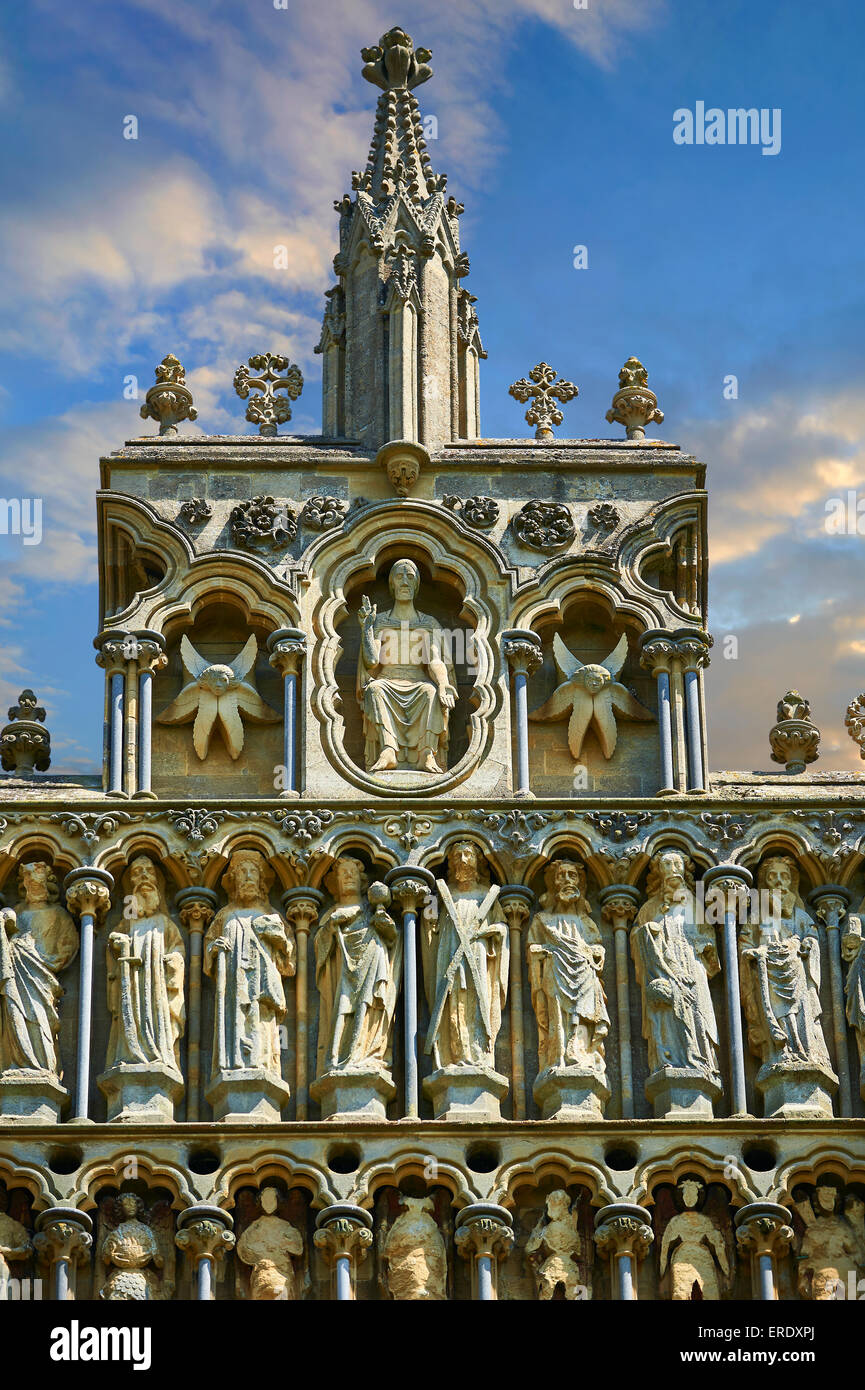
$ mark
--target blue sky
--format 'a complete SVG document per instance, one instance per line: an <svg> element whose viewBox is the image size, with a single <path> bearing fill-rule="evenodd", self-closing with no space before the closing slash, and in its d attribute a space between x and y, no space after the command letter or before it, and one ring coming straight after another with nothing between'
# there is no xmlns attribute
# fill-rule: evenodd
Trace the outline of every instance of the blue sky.
<svg viewBox="0 0 865 1390"><path fill-rule="evenodd" d="M487 436L518 436L527 428L506 387L542 358L581 387L561 432L590 437L612 433L604 418L622 361L633 352L643 360L667 417L660 433L707 460L711 503L710 630L739 637L739 659L724 662L718 645L709 675L711 764L721 768L766 767L776 699L792 684L808 695L823 735L822 768L862 768L842 721L847 702L865 686L862 537L825 534L826 499L865 487L865 422L863 418L863 147L861 105L865 10L851 3L589 0L585 11L564 0L438 0L437 5L356 0L208 3L31 0L4 19L0 75L3 116L0 296L0 481L4 495L44 498L44 541L37 547L0 535L0 704L31 684L49 709L57 770L93 770L101 741L101 680L90 643L97 629L94 501L100 455L142 431L137 403L123 399L123 378L134 373L145 391L166 351L183 359L205 433L251 429L231 386L235 367L256 349L288 351L307 381L293 418L298 433L320 429L320 367L314 349L337 236L333 205L367 155L376 91L361 79L359 50L396 22L433 53L434 78L416 93L439 126L431 161L466 207L462 229L488 360L482 367L482 427ZM677 146L672 139L674 110L706 106L781 109L781 153L769 158L754 146ZM275 244L289 246L289 269L273 269ZM124 117L137 116L139 139L123 140ZM573 268L573 246L588 247L588 269ZM738 400L723 399L726 375L738 377Z"/></svg>

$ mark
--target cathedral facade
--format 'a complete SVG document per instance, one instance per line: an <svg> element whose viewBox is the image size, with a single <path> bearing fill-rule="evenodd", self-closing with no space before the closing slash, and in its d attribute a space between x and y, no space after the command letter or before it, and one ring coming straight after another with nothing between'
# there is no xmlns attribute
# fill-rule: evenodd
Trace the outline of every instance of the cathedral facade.
<svg viewBox="0 0 865 1390"><path fill-rule="evenodd" d="M664 418L638 359L624 363L607 417L618 438L575 440L558 433L577 387L541 362L510 388L529 425L524 438L488 439L480 431L479 381L483 347L456 202L429 159L415 90L432 76L429 53L396 28L363 53L364 75L379 91L368 163L336 206L340 238L322 326L323 434L299 438L286 428L304 379L287 357L262 350L238 368L234 384L254 432L223 437L183 431L197 415L181 362L167 355L140 413L159 427L100 460L98 663L105 675L103 778L53 776L44 713L26 690L0 737L0 1041L0 1282L7 1296L86 1300L819 1300L856 1296L865 1272L865 952L859 908L865 893L865 775L813 772L820 736L799 693L784 693L771 734L773 773L710 772L703 683L713 644L707 625L706 467L688 452L652 436Z"/></svg>

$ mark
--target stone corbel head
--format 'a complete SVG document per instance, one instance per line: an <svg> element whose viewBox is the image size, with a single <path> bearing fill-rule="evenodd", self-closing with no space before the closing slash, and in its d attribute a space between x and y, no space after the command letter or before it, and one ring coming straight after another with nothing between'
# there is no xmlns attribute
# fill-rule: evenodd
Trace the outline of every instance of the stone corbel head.
<svg viewBox="0 0 865 1390"><path fill-rule="evenodd" d="M384 468L395 491L400 497L406 497L416 484L422 468L430 464L430 457L426 449L417 442L405 440L390 441L381 447L376 456L376 462Z"/></svg>

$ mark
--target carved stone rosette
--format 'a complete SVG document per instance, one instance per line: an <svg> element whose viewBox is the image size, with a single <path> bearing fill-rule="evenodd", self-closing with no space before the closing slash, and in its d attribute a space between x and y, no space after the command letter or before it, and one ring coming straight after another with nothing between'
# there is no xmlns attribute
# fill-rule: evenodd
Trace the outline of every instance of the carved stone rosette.
<svg viewBox="0 0 865 1390"><path fill-rule="evenodd" d="M572 514L565 505L554 502L546 502L535 499L524 505L511 522L512 529L518 541L527 548L546 553L554 553L571 544L576 537L576 529Z"/></svg>

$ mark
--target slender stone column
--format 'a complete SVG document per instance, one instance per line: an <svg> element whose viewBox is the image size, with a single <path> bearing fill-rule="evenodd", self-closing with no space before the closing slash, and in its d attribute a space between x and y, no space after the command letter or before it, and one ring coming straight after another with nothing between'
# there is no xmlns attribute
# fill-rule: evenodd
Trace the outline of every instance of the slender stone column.
<svg viewBox="0 0 865 1390"><path fill-rule="evenodd" d="M218 898L215 891L199 886L191 886L178 891L175 901L180 918L188 933L189 944L188 977L186 1119L193 1122L200 1120L201 1064L201 1017L202 951L203 935L217 908Z"/></svg>
<svg viewBox="0 0 865 1390"><path fill-rule="evenodd" d="M495 1301L497 1297L497 1270L499 1264L508 1254L514 1242L513 1221L510 1212L497 1204L480 1202L468 1205L459 1212L456 1219L455 1244L460 1255L472 1261L472 1286L473 1298L478 1301Z"/></svg>
<svg viewBox="0 0 865 1390"><path fill-rule="evenodd" d="M651 630L644 634L641 643L641 665L650 670L657 681L658 716L660 747L660 779L659 796L676 792L673 762L673 746L670 674L676 647L670 636L658 630Z"/></svg>
<svg viewBox="0 0 865 1390"><path fill-rule="evenodd" d="M278 629L268 638L267 647L270 654L270 663L284 678L284 749L285 785L281 794L290 797L299 796L297 768L298 679L306 650L306 635L302 630L293 628Z"/></svg>
<svg viewBox="0 0 865 1390"><path fill-rule="evenodd" d="M127 661L126 645L131 639L129 634L121 630L109 630L96 637L95 642L99 649L96 661L105 671L109 690L107 743L108 749L108 794L123 795L124 705L125 673Z"/></svg>
<svg viewBox="0 0 865 1390"><path fill-rule="evenodd" d="M417 916L419 908L436 888L436 881L432 872L419 866L405 865L395 867L387 872L384 879L402 913L403 927L403 1002L404 1024L405 1117L418 1117L419 1109L418 1013L417 1008Z"/></svg>
<svg viewBox="0 0 865 1390"><path fill-rule="evenodd" d="M543 657L540 637L530 630L514 629L502 633L502 652L514 675L514 700L517 740L517 783L514 795L522 800L533 797L530 786L527 690L528 679L542 665Z"/></svg>
<svg viewBox="0 0 865 1390"><path fill-rule="evenodd" d="M614 1297L620 1301L636 1301L638 1267L654 1241L650 1215L641 1205L625 1202L616 1202L603 1207L597 1214L595 1220L595 1242L598 1252L611 1261L611 1281Z"/></svg>
<svg viewBox="0 0 865 1390"><path fill-rule="evenodd" d="M703 877L703 905L713 922L718 920L718 912L723 906L723 965L730 1062L731 1114L747 1114L745 1061L740 988L738 937L738 923L744 920L749 904L749 891L753 885L753 877L745 867L733 863L723 863L707 870Z"/></svg>
<svg viewBox="0 0 865 1390"><path fill-rule="evenodd" d="M137 787L134 792L135 798L154 799L151 783L152 777L152 686L154 673L167 665L168 659L164 651L165 642L161 634L145 630L135 633L138 646L137 668L138 672L138 764Z"/></svg>
<svg viewBox="0 0 865 1390"><path fill-rule="evenodd" d="M178 1218L178 1231L175 1238L176 1245L193 1263L198 1301L212 1301L215 1265L235 1244L232 1216L221 1208L202 1203L193 1205L182 1212Z"/></svg>
<svg viewBox="0 0 865 1390"><path fill-rule="evenodd" d="M788 1253L794 1234L787 1209L771 1201L751 1202L737 1211L734 1218L737 1242L741 1251L751 1258L753 1297L764 1302L778 1299L777 1269L779 1260Z"/></svg>
<svg viewBox="0 0 865 1390"><path fill-rule="evenodd" d="M49 1287L54 1301L72 1300L71 1275L76 1266L86 1262L92 1242L93 1221L89 1214L76 1208L57 1206L39 1212L35 1221L36 1233L33 1243L39 1257L49 1268Z"/></svg>
<svg viewBox="0 0 865 1390"><path fill-rule="evenodd" d="M356 1296L357 1270L373 1242L372 1226L374 1220L369 1212L351 1203L336 1203L320 1211L317 1216L314 1242L333 1272L336 1301L353 1301Z"/></svg>
<svg viewBox="0 0 865 1390"><path fill-rule="evenodd" d="M683 677L677 643L670 667L670 696L675 788L679 792L685 792L688 787L688 770L685 722L685 703Z"/></svg>
<svg viewBox="0 0 865 1390"><path fill-rule="evenodd" d="M510 952L509 975L511 1074L511 1092L513 1099L513 1117L517 1120L525 1120L527 1112L525 1082L523 1001L522 984L522 960L521 933L531 914L534 898L530 889L522 885L503 884L498 897L508 924Z"/></svg>
<svg viewBox="0 0 865 1390"><path fill-rule="evenodd" d="M286 891L282 898L283 913L293 927L296 935L296 1119L305 1121L308 1116L309 1085L308 1080L308 1036L309 1030L308 1007L308 944L310 931L316 923L325 900L324 893L310 887L296 887Z"/></svg>
<svg viewBox="0 0 865 1390"><path fill-rule="evenodd" d="M700 688L700 671L709 664L709 650L713 639L707 634L684 629L676 634L678 639L677 645L683 671L688 760L688 791L705 792L704 768L705 764L705 750L703 744L703 723L701 713Z"/></svg>
<svg viewBox="0 0 865 1390"><path fill-rule="evenodd" d="M809 902L825 925L827 936L835 1058L839 1081L839 1109L841 1117L850 1117L853 1113L851 1071L847 1031L846 1008L841 957L841 923L850 905L851 896L847 889L837 884L824 884L813 890L809 897Z"/></svg>
<svg viewBox="0 0 865 1390"><path fill-rule="evenodd" d="M640 901L640 891L628 884L613 884L602 889L599 895L603 917L612 927L614 933L619 1065L621 1096L621 1117L630 1119L634 1117L634 1100L628 959L628 930L636 915Z"/></svg>
<svg viewBox="0 0 865 1390"><path fill-rule="evenodd" d="M90 1059L92 1016L92 983L94 935L96 926L101 924L110 906L110 895L114 885L113 877L105 870L85 867L73 870L66 877L63 884L68 910L80 919L80 976L77 1043L77 1068L74 1118L79 1121L88 1119L90 1079Z"/></svg>

